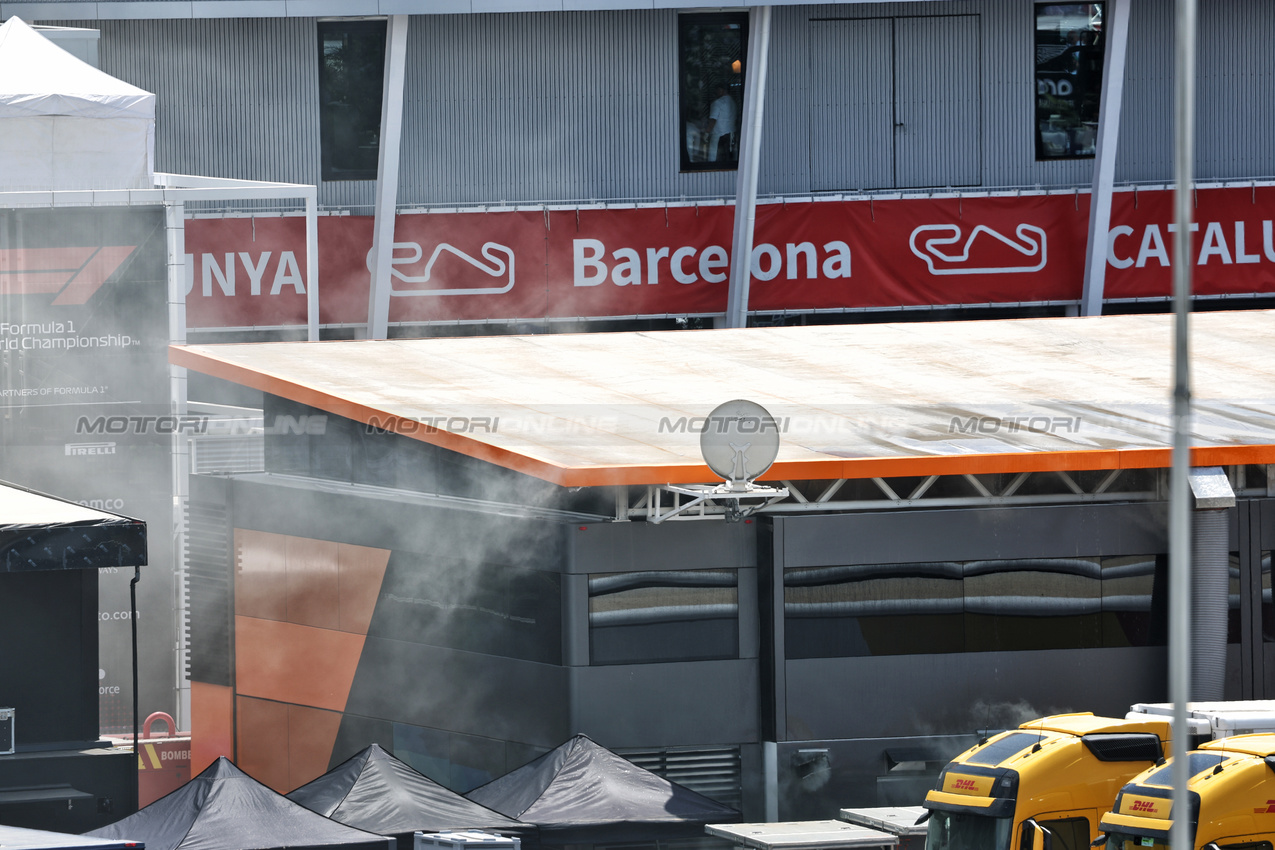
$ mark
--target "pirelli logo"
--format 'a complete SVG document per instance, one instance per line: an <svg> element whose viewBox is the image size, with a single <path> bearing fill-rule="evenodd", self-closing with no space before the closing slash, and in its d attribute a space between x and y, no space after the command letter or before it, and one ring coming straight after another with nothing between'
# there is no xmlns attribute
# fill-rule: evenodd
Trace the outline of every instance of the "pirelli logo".
<svg viewBox="0 0 1275 850"><path fill-rule="evenodd" d="M1120 813L1160 819L1168 819L1172 802L1166 799L1154 798L1126 795L1121 802Z"/></svg>
<svg viewBox="0 0 1275 850"><path fill-rule="evenodd" d="M950 773L945 777L943 790L950 793L981 796L989 796L992 789L993 781L991 777L984 777Z"/></svg>

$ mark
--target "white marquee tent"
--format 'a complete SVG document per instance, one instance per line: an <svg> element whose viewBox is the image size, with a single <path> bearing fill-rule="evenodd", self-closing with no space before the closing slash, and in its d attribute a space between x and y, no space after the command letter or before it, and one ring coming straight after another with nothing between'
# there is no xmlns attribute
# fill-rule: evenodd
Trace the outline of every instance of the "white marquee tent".
<svg viewBox="0 0 1275 850"><path fill-rule="evenodd" d="M155 96L82 62L15 17L0 25L0 163L0 191L151 188L154 180Z"/></svg>

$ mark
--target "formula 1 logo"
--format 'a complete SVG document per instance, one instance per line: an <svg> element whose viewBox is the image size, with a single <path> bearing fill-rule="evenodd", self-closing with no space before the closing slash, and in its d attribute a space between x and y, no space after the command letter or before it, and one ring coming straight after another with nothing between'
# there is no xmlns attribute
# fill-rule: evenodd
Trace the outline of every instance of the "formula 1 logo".
<svg viewBox="0 0 1275 850"><path fill-rule="evenodd" d="M0 249L0 296L17 295L55 294L53 305L84 305L102 285L115 273L138 247L134 246L122 246Z"/></svg>
<svg viewBox="0 0 1275 850"><path fill-rule="evenodd" d="M439 243L434 249L424 267L418 274L406 273L417 266L424 254L422 246L417 242L395 243L391 263L391 296L491 295L505 293L512 289L515 282L513 249L495 242L487 242L482 245L480 259L447 243ZM438 272L434 271L441 258L444 264ZM367 267L371 268L372 255L369 251ZM418 285L433 283L434 287L422 287ZM399 286L398 281L408 286Z"/></svg>
<svg viewBox="0 0 1275 850"><path fill-rule="evenodd" d="M912 253L924 261L932 275L958 275L1037 272L1045 267L1047 260L1047 238L1044 229L1033 225L1019 224L1014 231L1017 238L1009 237L984 225L976 225L962 243L962 228L954 224L919 225L910 235L909 243ZM978 241L979 234L986 234L987 238ZM1025 259L1035 260L1030 264L1023 264Z"/></svg>

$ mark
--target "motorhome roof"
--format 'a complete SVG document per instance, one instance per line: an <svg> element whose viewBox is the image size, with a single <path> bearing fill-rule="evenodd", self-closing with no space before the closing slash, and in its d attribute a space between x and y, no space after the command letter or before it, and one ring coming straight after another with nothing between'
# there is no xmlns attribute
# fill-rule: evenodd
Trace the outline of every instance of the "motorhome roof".
<svg viewBox="0 0 1275 850"><path fill-rule="evenodd" d="M700 453L700 433L716 405L743 397L768 408L782 434L768 481L1169 467L1172 316L1128 316L714 330L178 346L170 349L170 362L566 486L716 482ZM1275 463L1275 312L1198 313L1191 318L1196 410L1193 461L1197 466Z"/></svg>

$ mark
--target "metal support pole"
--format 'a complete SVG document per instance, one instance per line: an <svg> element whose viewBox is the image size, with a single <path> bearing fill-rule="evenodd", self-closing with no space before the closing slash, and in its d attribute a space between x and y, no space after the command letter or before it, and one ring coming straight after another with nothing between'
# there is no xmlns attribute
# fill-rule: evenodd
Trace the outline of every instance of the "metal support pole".
<svg viewBox="0 0 1275 850"><path fill-rule="evenodd" d="M310 189L305 198L306 279L307 309L307 337L309 341L317 341L319 337L319 310L317 228L317 189Z"/></svg>
<svg viewBox="0 0 1275 850"><path fill-rule="evenodd" d="M1226 661L1230 578L1228 533L1229 510L1236 506L1235 493L1225 471L1219 467L1197 468L1190 469L1189 480L1193 504L1192 594L1192 669L1190 691L1193 700L1216 701L1223 699Z"/></svg>
<svg viewBox="0 0 1275 850"><path fill-rule="evenodd" d="M188 616L183 588L186 565L184 546L185 514L189 485L191 436L180 429L170 437L170 487L172 495L172 558L177 567L177 585L174 589L173 604L179 629L177 658L173 674L178 718L189 723L187 710L189 688L184 661L186 645L185 630L179 627ZM183 345L187 342L186 293L186 271L184 233L184 202L169 202L164 205L166 238L169 344ZM185 417L188 409L188 376L187 369L169 364L168 368L169 378L169 412L175 417Z"/></svg>
<svg viewBox="0 0 1275 850"><path fill-rule="evenodd" d="M750 8L747 76L745 82L745 100L741 126L740 160L738 169L727 309L725 319L725 327L742 328L747 326L748 306L761 135L763 122L771 12L771 6L757 6Z"/></svg>
<svg viewBox="0 0 1275 850"><path fill-rule="evenodd" d="M1191 414L1188 325L1192 271L1191 230L1194 151L1196 0L1176 0L1175 55L1175 234L1173 254L1174 328L1174 350L1173 433L1169 523L1170 601L1169 691L1173 705L1171 845L1182 849L1192 846L1187 785L1189 778L1187 751L1186 705L1189 698L1191 631L1190 616L1191 548L1189 485Z"/></svg>
<svg viewBox="0 0 1275 850"><path fill-rule="evenodd" d="M1109 0L1107 8L1115 11L1104 23L1106 34L1098 136L1096 143L1093 183L1091 197L1087 253L1080 315L1095 316L1102 314L1115 166L1117 154L1131 6L1134 0Z"/></svg>
<svg viewBox="0 0 1275 850"><path fill-rule="evenodd" d="M371 339L385 339L388 332L388 317L402 124L403 97L409 15L392 15L388 22L376 191L367 337Z"/></svg>

